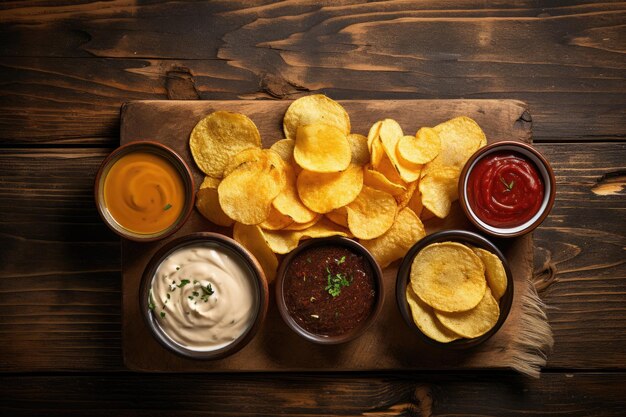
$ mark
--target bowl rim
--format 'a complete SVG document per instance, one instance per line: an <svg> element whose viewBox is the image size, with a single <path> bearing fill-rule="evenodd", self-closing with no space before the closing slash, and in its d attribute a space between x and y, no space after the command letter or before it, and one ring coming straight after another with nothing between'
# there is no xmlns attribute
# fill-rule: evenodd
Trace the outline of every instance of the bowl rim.
<svg viewBox="0 0 626 417"><path fill-rule="evenodd" d="M491 242L481 235L469 231L452 229L436 232L425 237L412 246L403 259L398 269L396 283L396 299L398 308L405 322L422 340L431 345L444 349L459 350L471 348L480 345L492 337L502 326L508 317L514 297L514 279L507 260L501 251ZM507 276L507 288L505 293L498 302L500 309L500 315L495 325L484 335L471 339L463 338L447 343L443 343L432 339L423 333L413 321L409 306L406 300L406 289L409 284L412 262L417 253L427 246L433 243L438 243L444 241L451 241L471 244L487 250L493 253L501 259Z"/></svg>
<svg viewBox="0 0 626 417"><path fill-rule="evenodd" d="M553 208L556 194L556 180L552 167L545 157L536 149L528 144L516 141L499 141L477 150L466 162L460 174L458 185L458 194L461 207L466 216L474 226L484 233L497 237L510 238L520 236L529 233L539 226L549 214ZM467 183L472 170L478 161L490 154L502 150L510 150L521 154L532 161L543 179L545 192L541 208L530 220L518 226L505 228L490 226L482 223L472 209L467 199Z"/></svg>
<svg viewBox="0 0 626 417"><path fill-rule="evenodd" d="M276 297L276 302L280 315L289 328L304 339L317 344L330 345L345 343L357 338L370 328L376 320L382 311L384 300L384 295L383 272L371 253L363 246L359 243L351 239L340 236L332 236L330 237L308 239L300 244L285 257L278 268L275 291ZM299 254L305 250L320 246L326 246L333 245L344 246L365 257L372 267L374 277L374 281L377 288L377 295L374 302L374 307L368 318L359 326L342 335L332 336L323 336L308 331L299 326L291 316L285 302L283 289L287 270L293 259Z"/></svg>
<svg viewBox="0 0 626 417"><path fill-rule="evenodd" d="M267 280L261 265L251 253L235 240L221 234L210 232L197 232L182 236L168 242L158 249L146 266L142 275L139 292L139 303L143 319L153 337L165 348L178 355L189 359L204 360L211 360L220 359L233 354L244 348L254 337L262 326L267 314L269 302L269 292ZM253 321L249 328L230 344L216 350L202 351L187 348L177 343L166 334L157 323L153 314L148 306L148 298L152 280L156 271L165 258L177 250L184 247L204 243L210 243L225 247L240 256L252 274L250 278L258 294L258 307Z"/></svg>
<svg viewBox="0 0 626 417"><path fill-rule="evenodd" d="M137 242L153 242L172 235L183 226L193 211L195 200L195 182L190 167L178 153L169 147L158 142L147 140L137 140L121 145L109 154L100 165L94 181L94 197L98 214L107 226L120 237ZM113 223L106 212L103 194L104 190L104 181L111 167L120 158L130 153L146 148L168 160L181 176L185 187L185 206L178 219L169 227L159 232L144 235L129 231L113 220Z"/></svg>

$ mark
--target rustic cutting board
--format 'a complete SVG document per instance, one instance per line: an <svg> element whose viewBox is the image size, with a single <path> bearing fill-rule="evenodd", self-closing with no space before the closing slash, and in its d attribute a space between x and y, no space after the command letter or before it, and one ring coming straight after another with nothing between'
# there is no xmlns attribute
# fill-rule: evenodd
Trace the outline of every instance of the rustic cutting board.
<svg viewBox="0 0 626 417"><path fill-rule="evenodd" d="M176 234L165 241L150 243L122 242L123 308L123 353L126 366L132 370L184 372L205 371L220 372L229 371L364 370L509 368L515 365L519 351L517 338L522 324L522 298L529 290L528 281L532 273L532 239L531 235L511 240L492 240L504 253L510 264L515 283L515 295L510 315L502 328L486 343L466 351L443 350L424 343L412 332L402 319L395 301L395 264L385 270L384 279L385 297L383 311L374 325L361 337L344 345L332 346L315 345L299 337L284 324L275 305L274 286L270 284L270 305L265 324L253 340L241 351L225 359L212 361L196 361L180 357L163 348L151 335L140 313L139 292L141 275L151 256L167 241L182 235L199 231L215 231L231 235L231 229L216 227L194 211L188 221ZM282 138L282 118L291 101L139 101L125 104L121 112L121 144L136 140L154 140L165 144L177 151L189 164L199 185L203 175L194 163L188 147L189 134L197 122L204 116L216 110L224 110L244 113L258 125L264 148ZM358 100L341 102L349 113L353 132L367 134L370 126L377 120L388 117L397 120L407 134L414 134L421 126L433 126L452 117L466 115L476 120L485 132L489 142L508 140L531 142L531 120L526 105L518 100ZM448 219L426 222L427 231L454 228L473 230L456 203Z"/></svg>

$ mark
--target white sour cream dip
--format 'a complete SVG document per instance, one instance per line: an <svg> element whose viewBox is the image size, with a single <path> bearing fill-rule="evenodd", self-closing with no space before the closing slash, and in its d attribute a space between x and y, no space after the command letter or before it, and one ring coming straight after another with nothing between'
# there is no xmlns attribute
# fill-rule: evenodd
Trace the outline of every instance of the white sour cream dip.
<svg viewBox="0 0 626 417"><path fill-rule="evenodd" d="M196 244L180 248L168 256L158 267L152 281L149 304L159 326L168 337L180 345L189 349L199 351L213 351L229 345L249 329L253 322L259 305L259 297L248 268L243 265L243 260L231 250L217 245Z"/></svg>

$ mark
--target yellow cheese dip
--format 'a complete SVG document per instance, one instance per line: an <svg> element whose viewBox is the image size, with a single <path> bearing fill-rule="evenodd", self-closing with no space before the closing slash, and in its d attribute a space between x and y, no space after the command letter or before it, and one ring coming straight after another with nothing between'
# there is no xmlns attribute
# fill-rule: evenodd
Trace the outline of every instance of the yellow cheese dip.
<svg viewBox="0 0 626 417"><path fill-rule="evenodd" d="M170 162L161 156L148 152L134 152L123 156L112 166L106 175L104 183L104 201L107 209L118 224L124 228L136 233L147 234L157 233L169 227L179 218L184 206L185 188L180 174Z"/></svg>
<svg viewBox="0 0 626 417"><path fill-rule="evenodd" d="M239 257L228 249L215 245L192 245L176 250L163 261L157 269L151 285L149 305L157 319L158 324L166 335L175 342L189 349L200 351L212 351L227 346L247 331L253 323L260 300L250 274Z"/></svg>

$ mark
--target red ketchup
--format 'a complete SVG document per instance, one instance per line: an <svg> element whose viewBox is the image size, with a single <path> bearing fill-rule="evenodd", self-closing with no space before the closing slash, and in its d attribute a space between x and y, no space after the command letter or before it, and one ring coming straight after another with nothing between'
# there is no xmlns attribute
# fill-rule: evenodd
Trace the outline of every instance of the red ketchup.
<svg viewBox="0 0 626 417"><path fill-rule="evenodd" d="M490 154L482 158L473 168L468 178L467 189L468 202L474 213L485 223L493 227L508 228L519 226L531 219L540 209L544 195L544 184L535 165L521 154L513 151L498 151Z"/></svg>

